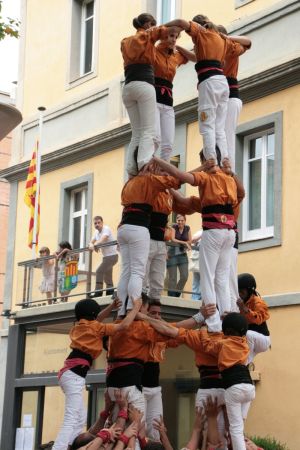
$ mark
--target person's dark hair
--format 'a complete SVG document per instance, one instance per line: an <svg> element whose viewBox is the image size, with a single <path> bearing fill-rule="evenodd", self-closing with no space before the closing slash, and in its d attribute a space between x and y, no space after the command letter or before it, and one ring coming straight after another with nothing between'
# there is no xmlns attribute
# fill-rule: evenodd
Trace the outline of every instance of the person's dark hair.
<svg viewBox="0 0 300 450"><path fill-rule="evenodd" d="M192 20L192 21L197 23L202 26L206 25L209 21L209 18L206 16L201 14L197 14L199 15L194 16Z"/></svg>
<svg viewBox="0 0 300 450"><path fill-rule="evenodd" d="M255 278L252 274L248 273L243 273L238 275L238 288L239 290L246 289L248 293L248 295L246 299L243 300L246 301L250 298L251 295L256 294L254 295L259 295L257 291L256 292L256 287L257 287Z"/></svg>
<svg viewBox="0 0 300 450"><path fill-rule="evenodd" d="M245 336L247 332L248 328L248 325L247 320L242 314L234 312L227 314L224 318L222 324L222 330L225 335L241 336Z"/></svg>
<svg viewBox="0 0 300 450"><path fill-rule="evenodd" d="M71 445L71 450L76 450L89 443L93 441L96 438L92 435L90 435L85 432L86 433L82 433L76 437Z"/></svg>
<svg viewBox="0 0 300 450"><path fill-rule="evenodd" d="M154 299L150 298L149 301L149 308L150 310L151 306L156 306L160 307L162 306L160 300L158 299Z"/></svg>
<svg viewBox="0 0 300 450"><path fill-rule="evenodd" d="M59 243L59 247L62 249L67 249L72 250L72 248L71 244L67 241L62 241Z"/></svg>
<svg viewBox="0 0 300 450"><path fill-rule="evenodd" d="M208 17L204 15L199 14L193 17L192 21L197 23L202 26L208 29L211 29L218 32L218 28L214 23L210 21Z"/></svg>
<svg viewBox="0 0 300 450"><path fill-rule="evenodd" d="M148 295L146 293L142 292L141 296L142 300L142 305L144 306L149 305L150 301L150 299Z"/></svg>
<svg viewBox="0 0 300 450"><path fill-rule="evenodd" d="M217 163L220 168L221 165L221 153L219 148L216 144L216 148ZM201 164L204 164L206 160L203 149L199 152L200 160Z"/></svg>
<svg viewBox="0 0 300 450"><path fill-rule="evenodd" d="M98 216L94 216L93 221L97 220L101 220L103 223L103 220L102 216L96 215Z"/></svg>
<svg viewBox="0 0 300 450"><path fill-rule="evenodd" d="M228 32L226 28L222 25L218 25L217 27L219 32L224 34L227 35L228 35Z"/></svg>
<svg viewBox="0 0 300 450"><path fill-rule="evenodd" d="M165 448L160 442L154 441L148 441L145 447L142 448L145 450L164 450Z"/></svg>
<svg viewBox="0 0 300 450"><path fill-rule="evenodd" d="M215 150L216 150L217 162L218 166L221 167L221 152L217 144Z"/></svg>
<svg viewBox="0 0 300 450"><path fill-rule="evenodd" d="M179 214L179 212L176 216L176 222L178 217L183 217L186 222L186 216L183 214Z"/></svg>
<svg viewBox="0 0 300 450"><path fill-rule="evenodd" d="M79 301L78 301L75 306L75 312L76 320L78 321L81 319L92 320L96 320L97 317L100 312L101 308L100 306L95 300L91 299L83 299Z"/></svg>
<svg viewBox="0 0 300 450"><path fill-rule="evenodd" d="M199 153L200 160L201 164L205 164L203 163L207 160L205 158L203 148Z"/></svg>
<svg viewBox="0 0 300 450"><path fill-rule="evenodd" d="M133 23L134 28L138 29L143 27L147 22L151 22L151 25L154 26L156 25L156 21L154 17L150 14L146 13L143 13L138 16L139 17L134 18L132 23Z"/></svg>

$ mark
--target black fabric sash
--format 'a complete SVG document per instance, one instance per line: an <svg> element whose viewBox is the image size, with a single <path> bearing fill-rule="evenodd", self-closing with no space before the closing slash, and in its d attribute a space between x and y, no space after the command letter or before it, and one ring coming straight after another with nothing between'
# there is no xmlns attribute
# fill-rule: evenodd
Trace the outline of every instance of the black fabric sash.
<svg viewBox="0 0 300 450"><path fill-rule="evenodd" d="M169 81L165 79L157 77L155 77L155 81L156 99L157 103L159 103L164 104L169 106L173 106L173 94L172 90L173 88L173 84Z"/></svg>
<svg viewBox="0 0 300 450"><path fill-rule="evenodd" d="M225 390L226 389L236 384L246 383L247 384L253 384L248 367L244 365L235 365L231 367L222 371L221 374L223 380L224 386Z"/></svg>
<svg viewBox="0 0 300 450"><path fill-rule="evenodd" d="M152 212L151 217L149 232L150 232L150 238L157 241L164 241L165 228L167 224L168 220L168 215L166 214L161 213L157 212Z"/></svg>
<svg viewBox="0 0 300 450"><path fill-rule="evenodd" d="M210 77L217 75L223 75L223 71L222 66L220 61L216 60L200 60L202 61L198 61L195 65L195 69L197 73L199 83L209 78Z"/></svg>
<svg viewBox="0 0 300 450"><path fill-rule="evenodd" d="M227 77L227 81L229 86L229 98L240 98L239 91L239 87L238 80L235 78L231 77Z"/></svg>
<svg viewBox="0 0 300 450"><path fill-rule="evenodd" d="M148 204L140 203L134 203L124 207L122 214L121 224L128 224L141 226L149 228L151 219L152 206Z"/></svg>
<svg viewBox="0 0 300 450"><path fill-rule="evenodd" d="M126 66L124 71L125 77L125 84L127 84L133 81L143 81L148 83L154 85L154 73L152 65L148 64L131 64L127 66Z"/></svg>

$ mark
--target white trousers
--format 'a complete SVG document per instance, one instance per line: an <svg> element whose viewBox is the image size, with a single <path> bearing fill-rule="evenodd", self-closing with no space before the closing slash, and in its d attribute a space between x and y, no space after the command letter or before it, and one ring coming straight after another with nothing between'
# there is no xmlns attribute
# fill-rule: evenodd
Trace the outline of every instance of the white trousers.
<svg viewBox="0 0 300 450"><path fill-rule="evenodd" d="M117 289L118 298L122 301L122 306L119 311L119 315L126 315L126 306L125 306L127 295L128 299L127 309L133 309L132 299L136 299L141 297L143 282L145 275L147 262L149 253L150 239L149 230L144 227L135 225L123 224L118 229L117 238L120 250L122 264L120 277Z"/></svg>
<svg viewBox="0 0 300 450"><path fill-rule="evenodd" d="M232 170L235 171L235 153L236 133L236 129L238 121L239 116L241 112L242 106L242 101L238 98L229 98L228 103L226 119L225 126L225 130L227 142L228 154L231 165Z"/></svg>
<svg viewBox="0 0 300 450"><path fill-rule="evenodd" d="M168 105L157 103L156 114L156 135L155 139L157 148L160 147L160 158L170 162L170 158L172 151L174 142L175 130L175 115L173 107Z"/></svg>
<svg viewBox="0 0 300 450"><path fill-rule="evenodd" d="M155 148L154 144L155 134L156 97L154 86L144 81L133 81L124 85L122 94L123 102L127 110L131 124L132 134L131 140L127 150L126 171L131 175L136 175L138 170L140 170L145 164L149 162L153 155ZM136 167L135 152L138 147L137 158L137 165Z"/></svg>
<svg viewBox="0 0 300 450"><path fill-rule="evenodd" d="M204 230L203 232L199 252L199 261L201 281L201 288L202 298L205 304L212 303L217 305L218 309L214 315L205 320L210 331L216 332L221 330L220 314L222 316L225 311L229 311L231 306L229 288L230 255L235 239L235 233L233 230L221 229Z"/></svg>
<svg viewBox="0 0 300 450"><path fill-rule="evenodd" d="M149 288L148 294L150 298L155 299L160 299L161 293L164 287L164 281L166 266L166 260L167 252L166 245L164 241L158 241L150 239L150 247L148 259L146 269L146 274L144 279L143 288L144 292Z"/></svg>
<svg viewBox="0 0 300 450"><path fill-rule="evenodd" d="M252 330L248 330L246 336L250 351L248 358L248 364L252 362L253 361L255 356L259 353L267 351L270 348L271 342L270 336L266 336L262 334Z"/></svg>
<svg viewBox="0 0 300 450"><path fill-rule="evenodd" d="M83 399L83 390L85 386L85 379L74 373L70 370L63 373L59 381L59 384L65 395L65 409L63 423L61 428L54 443L53 450L66 450L69 444L71 444L77 435L81 433L86 422L87 413Z"/></svg>
<svg viewBox="0 0 300 450"><path fill-rule="evenodd" d="M153 419L160 419L160 416L163 416L163 409L161 388L160 386L152 388L146 387L143 388L143 392L145 400L145 408L146 426L147 436L151 439L158 441L160 440L160 436L158 431L154 429L153 424Z"/></svg>
<svg viewBox="0 0 300 450"><path fill-rule="evenodd" d="M227 413L228 418L230 427L230 432L232 443L233 450L246 450L246 447L244 439L244 426L242 409L244 404L252 401L255 397L255 387L250 384L240 383L242 384L236 384L225 390L225 401Z"/></svg>
<svg viewBox="0 0 300 450"><path fill-rule="evenodd" d="M130 404L140 411L144 414L145 414L145 401L143 393L135 386L129 386L127 387L120 388L116 387L108 387L107 389L109 396L112 401L115 401L114 391L116 390L120 390L124 397L128 399L128 404ZM118 408L116 404L116 408L113 411L113 421L115 420L118 413ZM115 414L116 412L115 417L114 416L114 412Z"/></svg>
<svg viewBox="0 0 300 450"><path fill-rule="evenodd" d="M208 159L212 158L216 160L216 143L221 151L221 161L228 156L227 143L225 131L225 124L227 112L227 106L229 95L229 88L225 76L221 75L215 75L201 82L198 87L198 111L199 129L203 139L203 149L205 158Z"/></svg>
<svg viewBox="0 0 300 450"><path fill-rule="evenodd" d="M239 297L237 276L237 269L238 251L239 250L234 247L232 247L230 257L230 266L229 283L229 287L231 304L230 311L233 312L239 312L238 306L237 305L237 301Z"/></svg>

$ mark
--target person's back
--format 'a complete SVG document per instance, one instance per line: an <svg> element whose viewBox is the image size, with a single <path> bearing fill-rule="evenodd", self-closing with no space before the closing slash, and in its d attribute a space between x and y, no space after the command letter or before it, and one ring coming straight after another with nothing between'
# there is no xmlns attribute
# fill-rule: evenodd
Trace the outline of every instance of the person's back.
<svg viewBox="0 0 300 450"><path fill-rule="evenodd" d="M224 317L222 324L222 329L224 334L224 338L218 342L212 342L206 330L201 330L203 348L207 351L218 356L218 366L220 370L224 385L225 391L225 403L230 426L230 431L232 442L233 450L246 450L244 438L243 408L248 407L250 403L255 397L255 389L247 365L246 367L249 353L249 347L246 339L246 335L248 327L245 317L238 313L230 313Z"/></svg>

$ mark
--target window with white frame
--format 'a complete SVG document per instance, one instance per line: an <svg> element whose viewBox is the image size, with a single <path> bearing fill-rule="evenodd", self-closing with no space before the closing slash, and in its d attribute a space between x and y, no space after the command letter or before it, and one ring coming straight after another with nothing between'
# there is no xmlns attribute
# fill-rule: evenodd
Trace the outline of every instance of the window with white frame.
<svg viewBox="0 0 300 450"><path fill-rule="evenodd" d="M85 186L70 191L70 204L69 227L69 240L74 250L75 249L85 247L86 243L87 229L87 187ZM84 252L80 253L79 266L83 266L85 261Z"/></svg>
<svg viewBox="0 0 300 450"><path fill-rule="evenodd" d="M174 19L176 14L176 0L157 0L156 12L156 16L157 24L162 24Z"/></svg>
<svg viewBox="0 0 300 450"><path fill-rule="evenodd" d="M246 191L246 196L243 203L243 241L247 241L268 238L274 236L274 166L275 144L275 138L274 127L269 129L252 134L244 137L243 166L243 178Z"/></svg>
<svg viewBox="0 0 300 450"><path fill-rule="evenodd" d="M82 2L81 21L81 37L80 60L80 75L86 74L92 71L93 67L94 28L95 16L94 7L95 9L95 4L94 0L85 0Z"/></svg>

